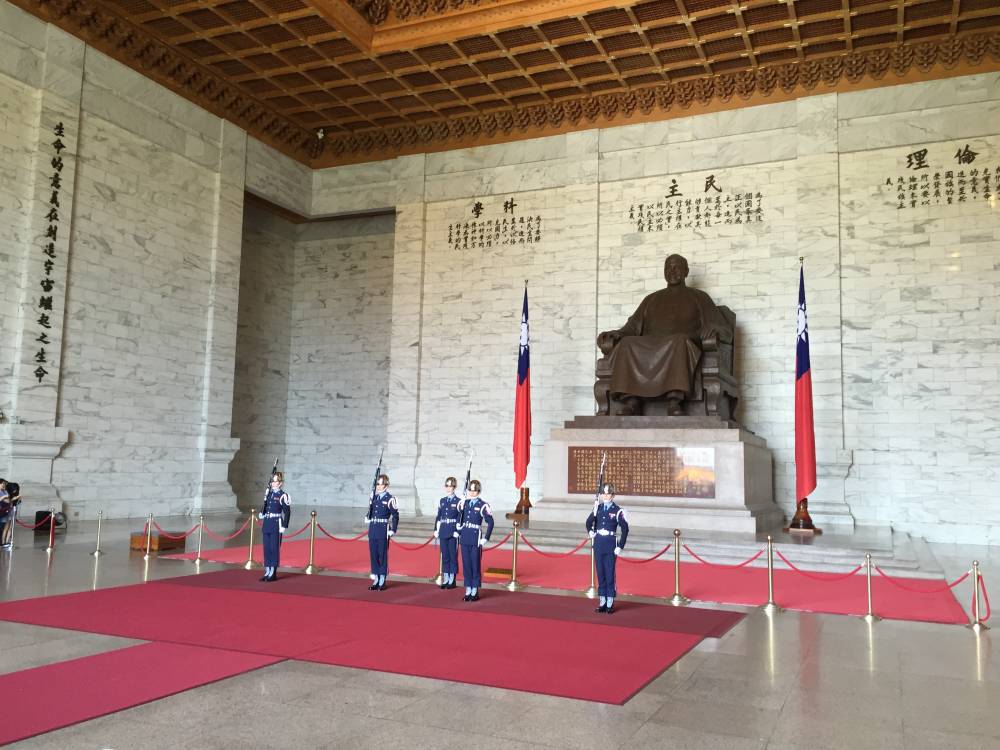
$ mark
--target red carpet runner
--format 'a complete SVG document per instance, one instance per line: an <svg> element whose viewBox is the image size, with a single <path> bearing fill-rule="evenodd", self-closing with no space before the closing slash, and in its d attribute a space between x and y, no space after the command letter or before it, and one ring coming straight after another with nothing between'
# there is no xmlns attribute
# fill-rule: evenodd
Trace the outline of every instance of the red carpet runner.
<svg viewBox="0 0 1000 750"><path fill-rule="evenodd" d="M281 659L230 651L164 643L149 643L12 673L0 676L0 691L5 705L0 722L0 746L131 707L275 663Z"/></svg>
<svg viewBox="0 0 1000 750"><path fill-rule="evenodd" d="M212 649L237 649L245 653L385 671L609 703L622 704L710 633L722 634L743 616L738 613L627 603L619 616L591 615L591 601L546 595L486 591L481 602L452 607L456 591L443 592L433 586L394 584L386 592L368 592L358 580L324 576L305 581L292 576L271 584L257 582L257 572L226 571L150 583L0 604L0 619ZM608 658L587 659L597 643ZM518 614L497 612L509 598ZM671 622L686 633L670 631ZM554 615L571 614L570 619L556 619Z"/></svg>
<svg viewBox="0 0 1000 750"><path fill-rule="evenodd" d="M808 573L808 577L789 569L775 568L775 600L785 609L836 614L862 615L866 610L865 578L861 572L845 579L836 574ZM969 618L950 590L941 591L944 581L923 579L898 579L909 591L880 577L873 579L873 600L876 613L883 618L965 625ZM753 567L737 568L682 562L682 592L691 599L729 604L760 605L767 600L766 569ZM554 559L520 548L518 555L518 580L525 585L583 591L589 584L589 554L580 554ZM658 560L644 564L631 564L622 558L617 567L619 593L668 598L673 593L673 562ZM367 541L342 542L330 540L316 540L316 564L321 568L366 574L370 568ZM390 571L398 575L429 578L437 573L437 548L430 546L408 551L397 544L390 549ZM308 562L308 541L293 541L282 545L282 564L291 568L303 568ZM246 547L209 550L202 553L205 559L227 563L246 562ZM511 553L509 548L484 553L484 566L510 567ZM173 559L193 559L195 554L165 556Z"/></svg>

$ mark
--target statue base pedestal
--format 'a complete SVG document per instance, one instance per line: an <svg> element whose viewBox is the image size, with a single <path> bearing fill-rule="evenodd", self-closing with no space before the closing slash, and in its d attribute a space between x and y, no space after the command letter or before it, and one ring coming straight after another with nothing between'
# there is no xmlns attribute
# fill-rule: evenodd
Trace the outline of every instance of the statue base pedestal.
<svg viewBox="0 0 1000 750"><path fill-rule="evenodd" d="M772 457L765 440L727 421L708 417L579 417L560 429L554 429L546 443L543 496L532 509L532 521L578 524L582 527L593 506L601 455L608 453L607 480L616 484L619 503L628 511L630 521L635 527L728 532L756 532L769 530L781 524L784 514L773 501Z"/></svg>

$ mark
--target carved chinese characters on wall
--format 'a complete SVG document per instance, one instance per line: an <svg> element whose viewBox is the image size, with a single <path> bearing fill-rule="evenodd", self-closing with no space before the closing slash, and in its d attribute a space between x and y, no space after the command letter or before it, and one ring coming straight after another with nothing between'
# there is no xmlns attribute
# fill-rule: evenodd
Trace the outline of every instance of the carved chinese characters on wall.
<svg viewBox="0 0 1000 750"><path fill-rule="evenodd" d="M467 216L461 220L449 223L447 239L449 247L456 250L465 250L473 248L485 249L518 245L525 246L541 243L543 236L543 222L540 214L532 212L518 203L514 197L495 200L496 206L486 199L475 199L469 207Z"/></svg>
<svg viewBox="0 0 1000 750"><path fill-rule="evenodd" d="M632 203L627 210L627 221L635 226L635 232L660 232L710 228L714 226L756 224L764 222L765 216L762 192L744 192L732 191L713 173L702 178L687 181L691 184L680 185L677 179L671 178L665 194L650 197L646 202Z"/></svg>
<svg viewBox="0 0 1000 750"><path fill-rule="evenodd" d="M991 207L995 205L1000 177L1000 163L985 162L979 153L967 143L960 143L947 146L942 144L909 152L900 161L900 171L883 179L880 191L889 200L893 200L898 211L922 207L987 202Z"/></svg>
<svg viewBox="0 0 1000 750"><path fill-rule="evenodd" d="M52 169L49 180L50 193L45 216L47 227L42 239L42 252L45 257L42 265L43 273L38 282L41 292L37 300L37 322L41 329L34 341L39 345L34 355L36 367L33 373L40 384L49 373L45 368L49 361L50 355L46 347L52 343L48 335L52 325L54 279L53 274L55 259L55 243L57 242L60 224L60 193L62 185L62 173L64 166L62 152L66 149L62 139L65 135L64 123L60 122L53 127L54 140L51 145L53 152L50 164Z"/></svg>
<svg viewBox="0 0 1000 750"><path fill-rule="evenodd" d="M594 494L603 455L607 455L606 479L616 485L617 494L628 496L715 498L715 469L714 450L709 447L661 447L655 448L579 446L568 446L567 494Z"/></svg>

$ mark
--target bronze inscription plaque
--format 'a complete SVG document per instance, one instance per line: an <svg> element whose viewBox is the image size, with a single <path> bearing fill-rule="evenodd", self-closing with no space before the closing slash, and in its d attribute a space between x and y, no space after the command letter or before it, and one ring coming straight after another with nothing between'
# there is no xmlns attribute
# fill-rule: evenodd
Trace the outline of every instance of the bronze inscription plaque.
<svg viewBox="0 0 1000 750"><path fill-rule="evenodd" d="M664 497L715 498L714 448L708 447L626 447L568 446L568 494L595 494L603 454L607 454L605 473L606 481L614 482L618 495Z"/></svg>

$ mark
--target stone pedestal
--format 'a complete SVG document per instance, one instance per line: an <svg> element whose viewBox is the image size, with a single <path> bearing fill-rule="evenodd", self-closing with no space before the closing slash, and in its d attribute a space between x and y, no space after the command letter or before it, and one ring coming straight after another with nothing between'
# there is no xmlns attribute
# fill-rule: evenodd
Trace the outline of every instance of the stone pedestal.
<svg viewBox="0 0 1000 750"><path fill-rule="evenodd" d="M237 497L228 479L229 465L240 446L240 438L216 438L203 448L202 478L200 490L191 509L191 515L230 512L237 510Z"/></svg>
<svg viewBox="0 0 1000 750"><path fill-rule="evenodd" d="M19 484L22 501L19 511L20 518L33 518L36 511L53 508L57 511L64 511L63 502L52 482L52 463L70 438L68 428L28 424L11 424L0 427L0 443L3 447L3 452L9 455L9 471L6 478Z"/></svg>
<svg viewBox="0 0 1000 750"><path fill-rule="evenodd" d="M571 449L589 448L594 449L672 449L679 456L701 455L700 475L714 477L714 488L693 493L699 497L656 496L648 492L630 494L620 486L618 497L635 527L730 532L755 532L775 528L784 516L773 500L772 457L765 440L733 424L716 419L681 417L582 417L568 423L565 428L553 430L545 446L545 465L543 496L532 509L532 521L583 524L593 505L597 479L596 470L588 493L572 492L574 481L569 475ZM608 470L608 479L615 480L616 468L612 462ZM619 465L617 475L622 476L625 469Z"/></svg>

